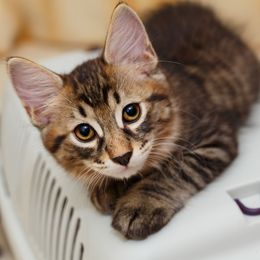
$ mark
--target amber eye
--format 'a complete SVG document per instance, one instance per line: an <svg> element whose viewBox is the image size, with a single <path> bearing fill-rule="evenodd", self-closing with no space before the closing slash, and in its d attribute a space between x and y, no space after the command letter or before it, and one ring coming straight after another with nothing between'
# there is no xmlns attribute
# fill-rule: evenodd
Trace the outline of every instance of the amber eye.
<svg viewBox="0 0 260 260"><path fill-rule="evenodd" d="M80 124L74 129L74 133L77 138L78 139L83 142L88 142L92 140L95 136L95 132L93 128L88 124L87 124L83 123L85 124Z"/></svg>
<svg viewBox="0 0 260 260"><path fill-rule="evenodd" d="M141 113L141 109L138 103L133 103L124 107L123 112L123 121L126 123L132 123L136 121L140 118Z"/></svg>

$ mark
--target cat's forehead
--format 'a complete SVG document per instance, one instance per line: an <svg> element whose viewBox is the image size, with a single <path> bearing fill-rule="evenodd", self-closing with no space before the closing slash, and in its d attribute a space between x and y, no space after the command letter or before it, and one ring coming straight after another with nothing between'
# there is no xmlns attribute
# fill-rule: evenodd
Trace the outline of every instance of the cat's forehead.
<svg viewBox="0 0 260 260"><path fill-rule="evenodd" d="M109 75L109 70L106 66L101 59L95 59L86 62L74 69L69 75L69 83L73 89L74 95L80 100L86 103L92 107L100 106L102 104L108 104L108 92L112 91L116 91L115 87L116 87L115 81L112 74Z"/></svg>
<svg viewBox="0 0 260 260"><path fill-rule="evenodd" d="M89 106L96 109L103 105L106 106L111 106L111 102L115 105L120 103L126 98L135 98L143 96L144 92L134 81L134 77L130 76L129 70L125 71L120 70L116 67L105 63L101 58L96 58L96 59L88 61L84 63L76 68L68 75L67 79L68 83L73 90L72 92L77 101L83 102Z"/></svg>

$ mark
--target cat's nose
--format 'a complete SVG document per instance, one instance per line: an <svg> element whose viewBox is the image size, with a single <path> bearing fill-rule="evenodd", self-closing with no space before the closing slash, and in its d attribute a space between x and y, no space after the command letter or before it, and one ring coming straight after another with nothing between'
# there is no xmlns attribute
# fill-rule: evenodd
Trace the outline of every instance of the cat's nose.
<svg viewBox="0 0 260 260"><path fill-rule="evenodd" d="M133 152L131 151L129 152L128 152L120 156L112 158L112 162L113 160L114 162L124 166L127 166L131 158Z"/></svg>

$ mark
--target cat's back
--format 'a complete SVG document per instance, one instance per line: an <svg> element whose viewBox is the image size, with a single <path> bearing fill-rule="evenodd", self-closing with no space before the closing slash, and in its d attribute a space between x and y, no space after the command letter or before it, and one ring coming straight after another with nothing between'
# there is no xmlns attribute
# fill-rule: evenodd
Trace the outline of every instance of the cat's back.
<svg viewBox="0 0 260 260"><path fill-rule="evenodd" d="M150 14L145 24L148 33L154 47L160 59L178 58L187 61L195 59L199 51L209 51L214 50L215 52L222 51L227 51L235 53L236 49L245 47L242 41L218 19L212 10L199 4L187 3L183 2L175 5L167 4ZM235 50L229 48L235 46Z"/></svg>
<svg viewBox="0 0 260 260"><path fill-rule="evenodd" d="M150 15L146 21L145 25L149 36L163 67L167 70L169 74L184 81L178 86L182 85L177 91L180 95L185 94L189 101L194 100L194 96L198 97L193 102L194 105L189 109L193 110L199 103L207 105L209 103L213 104L214 109L229 110L239 115L240 119L245 118L248 113L250 105L256 98L258 94L260 85L259 68L259 62L254 54L237 34L230 29L216 16L212 10L197 4L187 3L181 3L176 5L166 5L161 8ZM171 60L178 64L170 64Z"/></svg>
<svg viewBox="0 0 260 260"><path fill-rule="evenodd" d="M209 40L213 40L217 35L211 31L216 30L219 26L212 11L197 4L185 3L173 5L167 4L150 14L145 24L148 34L158 55L163 58L169 57L173 52L176 53L181 48L191 47L191 43L196 41L202 44L206 38ZM219 31L217 31L218 35Z"/></svg>

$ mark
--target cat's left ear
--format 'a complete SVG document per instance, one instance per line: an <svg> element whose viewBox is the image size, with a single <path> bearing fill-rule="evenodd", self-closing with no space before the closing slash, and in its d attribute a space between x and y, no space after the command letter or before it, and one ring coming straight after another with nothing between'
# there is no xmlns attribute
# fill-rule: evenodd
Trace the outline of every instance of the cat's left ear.
<svg viewBox="0 0 260 260"><path fill-rule="evenodd" d="M46 68L26 59L18 57L12 57L7 60L7 66L10 78L16 91L22 102L34 125L40 128L44 127L49 123L51 116L48 110L48 106L52 100L59 92L63 86L63 81L61 77L57 74L51 71Z"/></svg>
<svg viewBox="0 0 260 260"><path fill-rule="evenodd" d="M145 73L150 73L156 66L158 61L157 56L153 48L146 31L144 26L142 22L138 16L127 4L121 3L115 9L113 13L106 40L103 56L106 62L110 64L121 65L141 65L137 67Z"/></svg>

